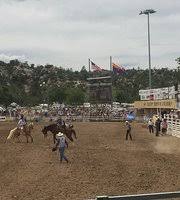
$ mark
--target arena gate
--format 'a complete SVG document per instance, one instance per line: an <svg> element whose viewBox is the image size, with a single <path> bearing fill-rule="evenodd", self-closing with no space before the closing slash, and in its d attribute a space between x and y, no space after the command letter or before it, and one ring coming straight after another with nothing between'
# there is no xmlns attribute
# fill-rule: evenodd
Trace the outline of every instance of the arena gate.
<svg viewBox="0 0 180 200"><path fill-rule="evenodd" d="M167 134L180 138L180 119L179 119L172 115L165 115L166 120L167 118L168 127Z"/></svg>

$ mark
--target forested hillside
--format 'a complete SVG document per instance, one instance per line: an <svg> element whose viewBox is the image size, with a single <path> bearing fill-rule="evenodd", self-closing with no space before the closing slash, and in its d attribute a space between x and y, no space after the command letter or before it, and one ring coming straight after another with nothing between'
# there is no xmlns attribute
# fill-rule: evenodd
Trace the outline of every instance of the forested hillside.
<svg viewBox="0 0 180 200"><path fill-rule="evenodd" d="M104 75L111 75L111 72L107 71L101 73L95 74L87 71L85 67L82 67L81 71L74 71L71 69L65 69L51 65L39 66L30 65L27 63L22 63L17 60L13 60L8 63L0 61L0 104L7 106L8 105L13 102L15 102L21 105L36 105L44 102L48 103L57 102L69 104L81 104L87 100L86 89L86 80L88 77ZM120 75L112 75L113 85L113 97L114 101L125 102L132 102L138 99L138 89L146 89L148 86L148 70L137 69L128 69L124 74ZM177 84L178 81L180 81L180 71L177 69L171 69L164 68L160 69L152 69L152 82L153 88L171 86Z"/></svg>

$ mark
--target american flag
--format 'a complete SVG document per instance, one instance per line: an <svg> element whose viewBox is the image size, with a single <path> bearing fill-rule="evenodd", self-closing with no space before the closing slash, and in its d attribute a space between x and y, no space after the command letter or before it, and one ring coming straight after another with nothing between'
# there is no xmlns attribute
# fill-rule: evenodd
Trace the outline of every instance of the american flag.
<svg viewBox="0 0 180 200"><path fill-rule="evenodd" d="M94 72L102 72L104 70L102 68L98 66L94 63L91 61L91 67Z"/></svg>
<svg viewBox="0 0 180 200"><path fill-rule="evenodd" d="M121 74L122 74L126 71L124 67L121 66L114 63L112 63L113 72L120 75Z"/></svg>

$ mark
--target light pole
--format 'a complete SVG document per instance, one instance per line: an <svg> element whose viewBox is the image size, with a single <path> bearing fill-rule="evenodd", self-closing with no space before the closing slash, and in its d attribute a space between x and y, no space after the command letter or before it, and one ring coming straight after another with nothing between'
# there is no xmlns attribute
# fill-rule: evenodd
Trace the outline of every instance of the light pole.
<svg viewBox="0 0 180 200"><path fill-rule="evenodd" d="M150 49L151 51L150 46L150 26L149 19L149 15L155 13L156 11L152 9L149 9L142 11L138 14L140 15L144 14L147 15L148 23L148 47L149 61L149 89L153 88L152 87L152 83L151 72L151 53Z"/></svg>
<svg viewBox="0 0 180 200"><path fill-rule="evenodd" d="M44 93L42 94L43 100L44 105L45 104L46 98L45 91L46 93L46 87L45 89L46 83L44 82L43 81L40 85L40 86L42 89Z"/></svg>

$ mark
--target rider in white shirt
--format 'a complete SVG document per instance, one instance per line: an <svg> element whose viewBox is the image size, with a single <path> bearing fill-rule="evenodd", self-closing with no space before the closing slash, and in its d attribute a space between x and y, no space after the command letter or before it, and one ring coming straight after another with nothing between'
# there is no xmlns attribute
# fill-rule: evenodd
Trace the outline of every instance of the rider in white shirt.
<svg viewBox="0 0 180 200"><path fill-rule="evenodd" d="M22 130L26 124L26 119L25 121L24 115L21 115L20 119L17 126L19 128Z"/></svg>

